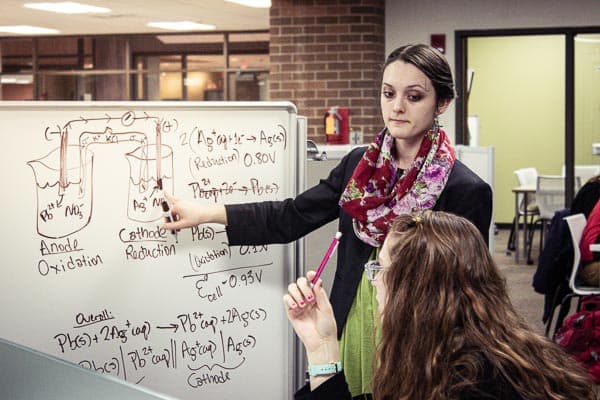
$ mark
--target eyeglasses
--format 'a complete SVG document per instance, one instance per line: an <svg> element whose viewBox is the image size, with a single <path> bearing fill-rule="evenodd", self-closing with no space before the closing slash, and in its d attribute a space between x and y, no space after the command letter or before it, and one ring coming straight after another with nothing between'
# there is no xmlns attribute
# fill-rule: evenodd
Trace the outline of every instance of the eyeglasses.
<svg viewBox="0 0 600 400"><path fill-rule="evenodd" d="M383 269L378 260L372 260L364 264L364 268L366 272L367 278L370 281L375 281L379 275L380 271L384 270Z"/></svg>

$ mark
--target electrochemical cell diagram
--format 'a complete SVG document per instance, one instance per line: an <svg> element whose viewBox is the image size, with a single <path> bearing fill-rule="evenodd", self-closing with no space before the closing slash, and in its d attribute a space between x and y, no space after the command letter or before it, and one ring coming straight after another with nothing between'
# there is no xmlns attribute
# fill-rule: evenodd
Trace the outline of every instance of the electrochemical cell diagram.
<svg viewBox="0 0 600 400"><path fill-rule="evenodd" d="M68 121L63 126L47 127L44 135L49 142L57 135L60 139L60 145L42 157L27 162L33 171L36 185L37 203L37 213L36 222L38 235L55 239L65 237L81 230L91 222L93 208L94 156L93 148L100 145L131 144L130 148L123 154L129 165L129 190L127 204L127 219L138 222L150 222L159 220L163 216L162 201L162 188L173 193L173 149L162 142L161 135L177 129L177 120L166 120L143 112L138 116L132 110L119 115L106 115L90 118L82 117ZM123 146L115 146L115 150L123 151Z"/></svg>

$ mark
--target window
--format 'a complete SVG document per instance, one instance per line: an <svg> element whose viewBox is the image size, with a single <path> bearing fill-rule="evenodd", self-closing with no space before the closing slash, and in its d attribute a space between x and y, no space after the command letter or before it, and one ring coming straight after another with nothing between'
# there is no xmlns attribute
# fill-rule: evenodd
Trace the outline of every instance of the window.
<svg viewBox="0 0 600 400"><path fill-rule="evenodd" d="M2 58L2 100L211 100L268 100L268 31L244 33L141 35L127 35L91 37L62 37L0 40L0 47Z"/></svg>

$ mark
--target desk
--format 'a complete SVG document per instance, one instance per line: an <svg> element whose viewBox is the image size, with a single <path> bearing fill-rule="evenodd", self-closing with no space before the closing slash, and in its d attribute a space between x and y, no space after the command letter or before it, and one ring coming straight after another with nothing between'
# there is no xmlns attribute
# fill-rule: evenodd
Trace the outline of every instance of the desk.
<svg viewBox="0 0 600 400"><path fill-rule="evenodd" d="M525 257L527 257L527 232L528 228L527 224L528 212L527 206L528 202L528 195L536 192L536 187L533 185L528 185L526 186L522 186L514 187L512 191L515 197L515 217L514 221L515 249L515 261L518 265L519 261L519 211L520 195L523 195L524 210L523 211L524 220L523 237L523 252Z"/></svg>

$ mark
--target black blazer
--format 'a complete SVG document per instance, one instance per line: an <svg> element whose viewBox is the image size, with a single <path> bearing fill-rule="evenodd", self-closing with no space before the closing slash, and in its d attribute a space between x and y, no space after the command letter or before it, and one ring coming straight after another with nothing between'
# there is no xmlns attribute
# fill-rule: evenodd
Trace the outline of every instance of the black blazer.
<svg viewBox="0 0 600 400"><path fill-rule="evenodd" d="M282 243L287 243L298 239L333 220L339 217L339 231L343 233L338 250L337 267L330 297L336 319L339 337L341 333L361 279L364 265L374 248L361 241L354 233L351 217L339 207L338 202L355 168L367 147L359 147L347 154L331 172L327 178L297 196L281 201L271 201L231 205L226 206L228 225L226 229L230 245ZM492 192L490 186L458 160L456 160L445 187L433 209L449 212L465 217L475 224L487 243L492 211Z"/></svg>

